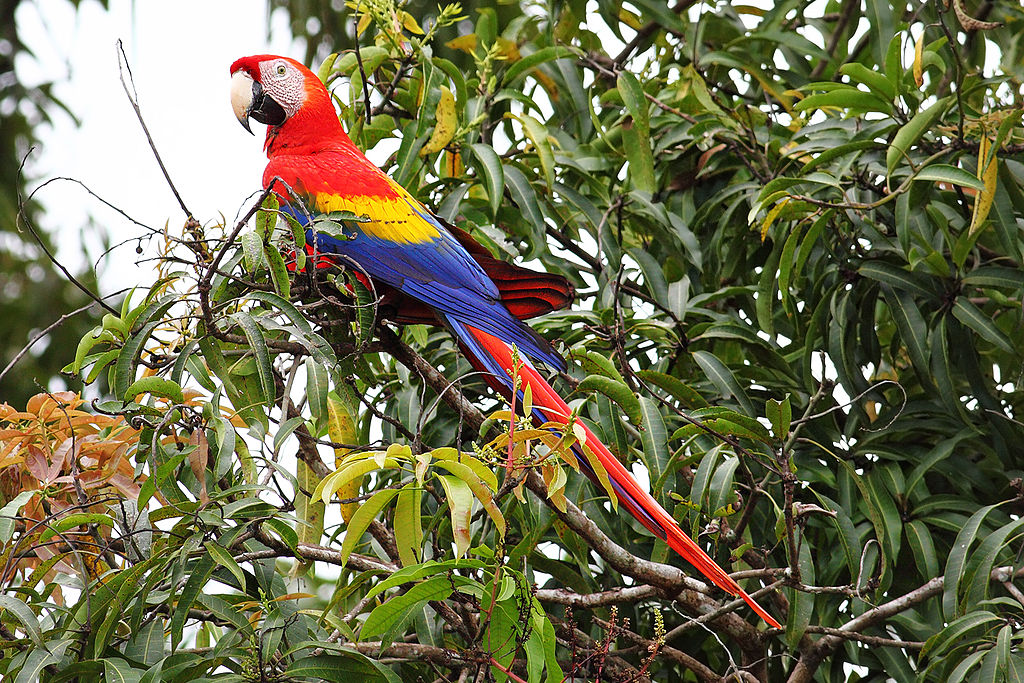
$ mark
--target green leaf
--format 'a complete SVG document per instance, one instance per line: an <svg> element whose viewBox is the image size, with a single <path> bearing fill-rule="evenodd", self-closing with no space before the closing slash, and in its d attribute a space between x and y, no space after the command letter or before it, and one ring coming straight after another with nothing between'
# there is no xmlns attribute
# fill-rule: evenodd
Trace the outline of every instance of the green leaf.
<svg viewBox="0 0 1024 683"><path fill-rule="evenodd" d="M263 247L264 254L275 290L278 294L287 299L290 295L291 282L285 261L280 251L270 244L264 244Z"/></svg>
<svg viewBox="0 0 1024 683"><path fill-rule="evenodd" d="M558 59L575 57L575 52L567 47L557 46L549 46L540 49L519 59L511 64L502 75L502 87L506 88L515 83L517 79L526 75L532 70L547 62Z"/></svg>
<svg viewBox="0 0 1024 683"><path fill-rule="evenodd" d="M487 651L492 653L492 658L506 668L510 667L517 653L518 645L517 639L518 631L517 626L522 620L516 599L499 601L490 599L497 591L492 587L486 601L482 606L490 615L483 638L483 644ZM503 683L508 679L506 674L496 666L492 666L491 671L495 681L499 683Z"/></svg>
<svg viewBox="0 0 1024 683"><path fill-rule="evenodd" d="M270 192L264 200L256 216L255 233L260 240L261 245L265 242L269 241L274 227L277 221L278 212L280 205L276 194Z"/></svg>
<svg viewBox="0 0 1024 683"><path fill-rule="evenodd" d="M939 568L938 557L932 535L926 524L920 520L913 520L903 527L921 579L929 579L939 575Z"/></svg>
<svg viewBox="0 0 1024 683"><path fill-rule="evenodd" d="M965 639L968 634L980 628L1002 623L1002 618L994 613L984 610L972 612L955 620L944 629L927 640L921 652L921 656L938 656L950 649L963 645Z"/></svg>
<svg viewBox="0 0 1024 683"><path fill-rule="evenodd" d="M737 401L745 413L752 417L754 413L753 406L732 372L725 364L714 355L705 351L694 351L692 355L694 360L709 379L725 397L732 397Z"/></svg>
<svg viewBox="0 0 1024 683"><path fill-rule="evenodd" d="M773 443L766 428L756 419L747 416L725 407L714 406L693 411L690 417L701 424L687 424L677 429L671 439L686 439L710 433L700 425L720 434L752 439L771 445Z"/></svg>
<svg viewBox="0 0 1024 683"><path fill-rule="evenodd" d="M135 374L143 346L148 342L151 334L162 321L157 320L147 324L136 334L125 343L118 356L114 369L114 381L113 392L115 396L125 396L130 385L135 380Z"/></svg>
<svg viewBox="0 0 1024 683"><path fill-rule="evenodd" d="M881 290L915 369L921 381L927 384L931 383L928 360L929 356L927 343L928 335L927 325L911 295L901 290L895 290L886 285L882 285Z"/></svg>
<svg viewBox="0 0 1024 683"><path fill-rule="evenodd" d="M347 277L350 286L356 297L356 326L359 343L364 344L368 342L374 333L378 302L375 293L358 278L354 272L350 272Z"/></svg>
<svg viewBox="0 0 1024 683"><path fill-rule="evenodd" d="M479 570L484 568L484 563L478 559L462 558L461 559L441 561L432 560L419 564L399 569L368 591L367 597L371 598L391 588L422 579L442 573L447 574L456 570Z"/></svg>
<svg viewBox="0 0 1024 683"><path fill-rule="evenodd" d="M968 566L969 571L964 573L964 579L968 584L967 594L964 603L969 606L976 605L989 597L991 582L991 574L998 556L1006 546L1019 538L1024 527L1024 520L1015 520L1004 525L986 536L971 555ZM1007 561L1012 561L1008 556Z"/></svg>
<svg viewBox="0 0 1024 683"><path fill-rule="evenodd" d="M938 100L928 108L918 112L896 132L886 154L886 164L889 175L901 161L907 158L911 149L931 127L934 123L945 111L951 100L951 96Z"/></svg>
<svg viewBox="0 0 1024 683"><path fill-rule="evenodd" d="M104 683L138 683L142 677L144 672L139 669L133 669L124 659L118 658L103 658L104 672Z"/></svg>
<svg viewBox="0 0 1024 683"><path fill-rule="evenodd" d="M1018 269L998 266L982 266L964 275L962 279L963 284L979 287L1000 287L1015 290L1024 288L1024 272Z"/></svg>
<svg viewBox="0 0 1024 683"><path fill-rule="evenodd" d="M497 154L491 146L483 143L475 143L471 145L472 158L475 162L474 166L483 179L485 188L489 199L491 215L496 215L503 198L505 183L505 177L501 161Z"/></svg>
<svg viewBox="0 0 1024 683"><path fill-rule="evenodd" d="M958 616L961 611L958 601L958 597L960 590L960 582L963 577L965 568L970 555L970 550L986 517L997 508L998 503L981 508L971 516L959 531L951 549L945 566L942 603L943 613L947 620L952 620Z"/></svg>
<svg viewBox="0 0 1024 683"><path fill-rule="evenodd" d="M952 309L953 315L962 323L976 332L982 337L1006 352L1012 354L1016 352L1014 345L1010 340L995 324L991 319L965 297L961 296L954 301Z"/></svg>
<svg viewBox="0 0 1024 683"><path fill-rule="evenodd" d="M38 492L34 490L22 491L0 509L0 544L5 544L10 541L13 536L17 519L16 518L24 505Z"/></svg>
<svg viewBox="0 0 1024 683"><path fill-rule="evenodd" d="M229 571L238 583L239 588L244 590L246 583L245 574L232 555L224 548L212 541L209 541L204 544L206 550L217 564L223 567Z"/></svg>
<svg viewBox="0 0 1024 683"><path fill-rule="evenodd" d="M240 236L240 240L243 250L243 264L246 271L251 273L264 263L263 254L263 241L259 234L254 231L249 231L244 233Z"/></svg>
<svg viewBox="0 0 1024 683"><path fill-rule="evenodd" d="M649 469L651 481L660 483L667 474L667 468L671 455L668 445L668 435L664 420L659 409L659 404L647 397L640 397L639 403L642 419L640 423L644 460Z"/></svg>
<svg viewBox="0 0 1024 683"><path fill-rule="evenodd" d="M655 177L653 155L649 137L644 135L644 130L629 122L625 122L622 127L622 136L629 168L629 175L635 188L640 191L653 194L657 189L657 182Z"/></svg>
<svg viewBox="0 0 1024 683"><path fill-rule="evenodd" d="M690 504L697 509L704 509L712 476L717 467L722 454L722 449L719 445L704 453L693 479L689 496ZM697 518L693 522L696 531Z"/></svg>
<svg viewBox="0 0 1024 683"><path fill-rule="evenodd" d="M436 576L415 585L404 593L393 597L373 610L367 618L360 631L360 641L367 641L380 636L384 648L393 640L393 634L401 630L417 610L421 610L428 601L445 599L453 593L454 577Z"/></svg>
<svg viewBox="0 0 1024 683"><path fill-rule="evenodd" d="M766 401L765 415L771 424L774 435L781 440L785 440L788 435L792 418L792 411L789 395L781 402L774 399L770 399Z"/></svg>
<svg viewBox="0 0 1024 683"><path fill-rule="evenodd" d="M307 358L305 362L306 374L306 395L310 413L318 430L323 430L328 422L327 398L330 387L329 382L329 374L326 368L313 358Z"/></svg>
<svg viewBox="0 0 1024 683"><path fill-rule="evenodd" d="M109 514L97 513L73 513L62 517L47 525L39 537L39 543L45 543L54 537L78 526L98 525L110 527L113 527L113 521Z"/></svg>
<svg viewBox="0 0 1024 683"><path fill-rule="evenodd" d="M148 376L135 381L126 391L124 398L125 402L135 400L140 394L148 393L170 399L174 404L180 404L184 402L183 390L177 382L157 376Z"/></svg>
<svg viewBox="0 0 1024 683"><path fill-rule="evenodd" d="M887 490L883 480L884 472L879 468L870 472L864 479L875 508L879 512L883 533L879 540L884 549L886 567L890 570L894 570L896 562L902 543L902 522L898 508L892 494Z"/></svg>
<svg viewBox="0 0 1024 683"><path fill-rule="evenodd" d="M17 619L24 628L25 632L34 644L39 648L43 650L47 649L38 620L36 616L28 605L17 598L9 595L0 594L0 610L5 610Z"/></svg>
<svg viewBox="0 0 1024 683"><path fill-rule="evenodd" d="M938 291L928 285L931 285L927 278L899 267L880 260L870 260L862 263L858 269L859 274L902 291L929 299L934 299Z"/></svg>
<svg viewBox="0 0 1024 683"><path fill-rule="evenodd" d="M533 147L541 167L546 187L550 187L554 184L555 176L555 162L554 155L546 128L541 122L532 116L524 113L519 115L509 114L510 117L520 122L526 135Z"/></svg>
<svg viewBox="0 0 1024 683"><path fill-rule="evenodd" d="M130 641L126 643L123 652L126 658L131 661L140 662L147 666L151 666L164 658L166 651L162 620L155 620L143 626L138 632L133 633Z"/></svg>
<svg viewBox="0 0 1024 683"><path fill-rule="evenodd" d="M392 489L385 489L375 493L357 509L346 529L345 536L341 550L341 563L344 565L371 523L382 509L398 494L398 490Z"/></svg>
<svg viewBox="0 0 1024 683"><path fill-rule="evenodd" d="M471 544L471 525L473 494L468 484L458 477L445 475L437 475L444 489L450 515L454 543L457 558L464 557Z"/></svg>
<svg viewBox="0 0 1024 683"><path fill-rule="evenodd" d="M793 108L797 111L806 111L814 109L833 108L848 110L859 113L868 112L881 112L887 114L891 113L892 109L891 103L873 93L868 93L852 87L842 87L828 92L809 95L795 104Z"/></svg>
<svg viewBox="0 0 1024 683"><path fill-rule="evenodd" d="M482 505L497 528L499 535L503 537L506 529L506 522L500 510L494 501L494 490L496 486L496 482L489 487L481 478L476 470L466 463L474 461L472 457L467 457L466 462L444 459L435 460L436 467L444 468L463 481L469 488L475 497Z"/></svg>
<svg viewBox="0 0 1024 683"><path fill-rule="evenodd" d="M359 652L343 650L331 653L302 657L291 662L286 669L286 674L291 677L309 677L333 683L354 683L355 681L371 683L389 683L392 679L388 676L371 660Z"/></svg>
<svg viewBox="0 0 1024 683"><path fill-rule="evenodd" d="M643 420L640 401L624 382L600 375L589 375L578 385L576 390L580 392L598 392L608 397L625 412L633 424L638 425L642 424Z"/></svg>
<svg viewBox="0 0 1024 683"><path fill-rule="evenodd" d="M605 354L587 349L583 345L574 347L568 352L571 359L577 361L583 369L589 374L598 374L615 380L624 384L624 379L613 361Z"/></svg>
<svg viewBox="0 0 1024 683"><path fill-rule="evenodd" d="M709 504L708 508L713 516L723 516L727 514L726 509L736 501L736 496L733 485L735 472L741 462L738 457L725 457L722 462L715 470L709 484Z"/></svg>
<svg viewBox="0 0 1024 683"><path fill-rule="evenodd" d="M858 62L849 62L840 66L840 73L867 87L881 98L891 102L896 96L895 88L886 76L876 71L870 69Z"/></svg>
<svg viewBox="0 0 1024 683"><path fill-rule="evenodd" d="M366 474L377 469L385 468L398 467L398 460L392 457L386 457L381 461L376 457L381 451L349 455L339 469L326 477L319 483L312 498L322 498L324 503L330 503L331 496L349 482L360 479Z"/></svg>
<svg viewBox="0 0 1024 683"><path fill-rule="evenodd" d="M945 164L932 164L917 172L914 176L915 180L942 182L959 185L980 191L984 190L984 183L973 174L963 169Z"/></svg>
<svg viewBox="0 0 1024 683"><path fill-rule="evenodd" d="M503 165L503 171L506 183L513 201L522 212L533 230L543 234L545 223L535 190L521 170L513 164Z"/></svg>
<svg viewBox="0 0 1024 683"><path fill-rule="evenodd" d="M651 370L640 370L635 375L642 380L655 385L662 389L687 408L700 408L707 406L707 401L695 390L678 378L668 374Z"/></svg>
<svg viewBox="0 0 1024 683"><path fill-rule="evenodd" d="M232 319L241 327L249 343L250 350L255 357L262 395L261 399L264 405L271 406L276 396L276 390L272 363L265 336L251 316L243 311L232 315Z"/></svg>
<svg viewBox="0 0 1024 683"><path fill-rule="evenodd" d="M786 640L790 647L797 648L799 643L802 639L813 616L815 599L813 595L802 591L789 590L790 600L790 607L786 623ZM802 542L799 549L798 561L801 571L802 582L815 583L815 563L810 545Z"/></svg>
<svg viewBox="0 0 1024 683"><path fill-rule="evenodd" d="M402 487L398 494L395 508L394 525L394 533L400 559L403 566L411 566L419 563L423 537L423 533L421 517L421 509L423 490L414 480Z"/></svg>
<svg viewBox="0 0 1024 683"><path fill-rule="evenodd" d="M181 641L184 624L188 617L189 612L198 597L203 591L216 565L215 561L210 553L206 553L191 565L186 583L177 595L171 595L170 599L175 602L171 620L169 626L172 648L176 648Z"/></svg>

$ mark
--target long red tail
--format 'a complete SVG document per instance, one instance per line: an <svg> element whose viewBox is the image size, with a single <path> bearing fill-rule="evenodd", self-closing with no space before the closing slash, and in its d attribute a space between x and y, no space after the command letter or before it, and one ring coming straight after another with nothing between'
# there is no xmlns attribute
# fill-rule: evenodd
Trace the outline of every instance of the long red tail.
<svg viewBox="0 0 1024 683"><path fill-rule="evenodd" d="M774 628L781 628L780 624L753 599L686 534L667 511L646 491L642 489L630 473L586 425L581 424L585 432L586 445L605 469L620 504L652 533L666 541L670 547L695 567L709 580L724 591L741 598L763 619ZM464 324L450 321L468 357L496 389L510 396L514 363L511 348L496 337ZM535 421L566 423L571 414L570 408L548 383L525 358L520 358L519 374L522 390L528 385L531 389ZM598 479L578 444L574 449L583 471L596 483Z"/></svg>

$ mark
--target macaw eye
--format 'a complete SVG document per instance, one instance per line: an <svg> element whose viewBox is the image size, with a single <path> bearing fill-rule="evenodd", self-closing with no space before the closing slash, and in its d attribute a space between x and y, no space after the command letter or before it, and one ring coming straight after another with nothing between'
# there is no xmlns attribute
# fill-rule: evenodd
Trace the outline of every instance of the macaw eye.
<svg viewBox="0 0 1024 683"><path fill-rule="evenodd" d="M279 76L283 76L286 75L287 71L286 66L282 64L280 64L276 67L276 71Z"/></svg>

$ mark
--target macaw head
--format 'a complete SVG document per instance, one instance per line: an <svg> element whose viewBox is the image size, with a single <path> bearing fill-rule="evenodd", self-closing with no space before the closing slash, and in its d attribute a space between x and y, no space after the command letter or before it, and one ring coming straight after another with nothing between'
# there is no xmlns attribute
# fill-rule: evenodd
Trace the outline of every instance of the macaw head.
<svg viewBox="0 0 1024 683"><path fill-rule="evenodd" d="M236 60L231 66L231 104L236 117L244 128L251 133L249 118L268 126L266 146L269 153L272 143L294 147L317 138L323 139L341 130L330 95L318 77L298 61L289 58L272 55L255 55Z"/></svg>

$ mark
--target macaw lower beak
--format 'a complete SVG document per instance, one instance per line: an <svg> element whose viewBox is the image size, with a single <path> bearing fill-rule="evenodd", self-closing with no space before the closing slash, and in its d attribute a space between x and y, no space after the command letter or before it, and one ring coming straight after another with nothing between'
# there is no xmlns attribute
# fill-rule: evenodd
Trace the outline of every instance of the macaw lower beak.
<svg viewBox="0 0 1024 683"><path fill-rule="evenodd" d="M260 83L254 80L245 71L237 71L232 75L231 92L231 104L236 117L240 123L248 132L252 133L249 123L249 118L270 126L278 126L283 124L287 117L286 112L274 99L265 93Z"/></svg>

